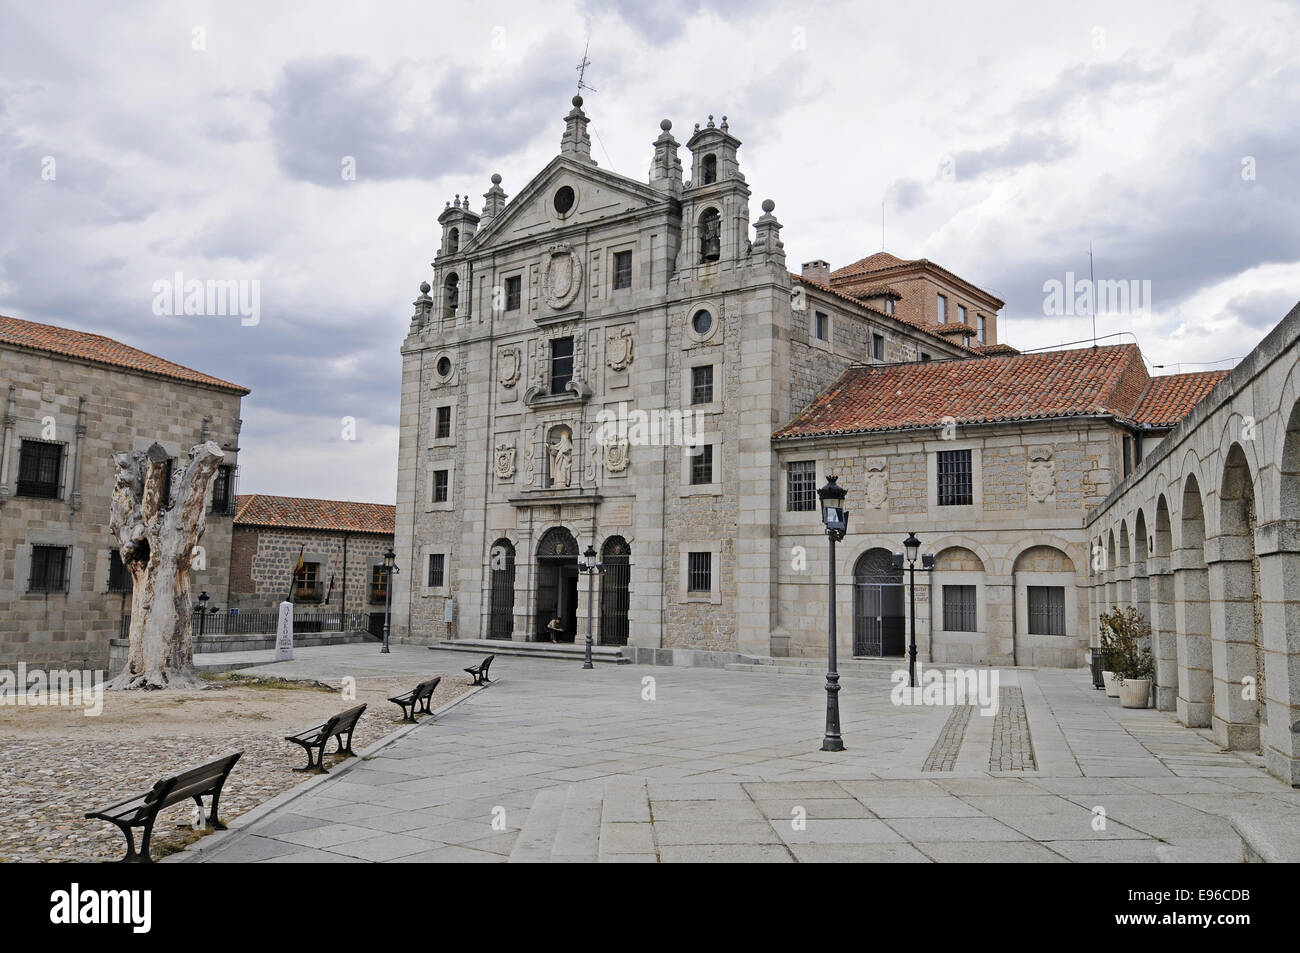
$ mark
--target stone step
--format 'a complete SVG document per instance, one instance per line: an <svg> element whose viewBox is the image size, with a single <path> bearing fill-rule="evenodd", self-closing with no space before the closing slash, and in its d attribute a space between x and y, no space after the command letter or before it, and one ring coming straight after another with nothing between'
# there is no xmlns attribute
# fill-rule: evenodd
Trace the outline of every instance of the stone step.
<svg viewBox="0 0 1300 953"><path fill-rule="evenodd" d="M1260 816L1249 814L1232 814L1228 819L1241 840L1244 861L1248 863L1295 863L1300 861L1300 827L1293 821L1293 815L1271 816Z"/></svg>
<svg viewBox="0 0 1300 953"><path fill-rule="evenodd" d="M550 859L554 863L593 863L598 861L599 857L604 792L602 782L581 782L569 785L566 794L565 803L556 828Z"/></svg>
<svg viewBox="0 0 1300 953"><path fill-rule="evenodd" d="M1191 844L1175 845L1168 844L1157 847L1155 851L1157 859L1160 863L1179 863L1210 864L1241 863L1243 856L1241 841L1207 840Z"/></svg>
<svg viewBox="0 0 1300 953"><path fill-rule="evenodd" d="M566 802L567 790L565 785L542 790L535 798L523 827L508 858L508 863L545 863L550 861L557 830Z"/></svg>
<svg viewBox="0 0 1300 953"><path fill-rule="evenodd" d="M430 649L471 653L482 656L493 654L501 656L515 656L556 659L571 662L585 660L585 643L535 643L500 640L441 640L429 646ZM628 664L630 661L617 646L592 646L592 663Z"/></svg>
<svg viewBox="0 0 1300 953"><path fill-rule="evenodd" d="M825 660L812 660L793 662L786 660L774 660L749 663L730 663L724 666L726 671L753 672L784 675L825 676L827 666ZM895 671L907 668L905 663L894 663L887 660L845 660L837 663L837 669L840 675L889 678Z"/></svg>

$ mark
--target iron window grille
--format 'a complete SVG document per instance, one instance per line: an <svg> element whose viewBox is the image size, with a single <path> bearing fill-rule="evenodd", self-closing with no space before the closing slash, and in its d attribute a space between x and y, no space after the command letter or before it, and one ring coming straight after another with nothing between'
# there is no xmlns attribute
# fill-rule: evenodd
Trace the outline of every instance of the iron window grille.
<svg viewBox="0 0 1300 953"><path fill-rule="evenodd" d="M614 275L613 288L616 290L632 288L632 251L618 251L614 255Z"/></svg>
<svg viewBox="0 0 1300 953"><path fill-rule="evenodd" d="M108 589L109 593L130 593L133 589L133 577L121 558L120 551L115 549L110 552L110 559Z"/></svg>
<svg viewBox="0 0 1300 953"><path fill-rule="evenodd" d="M521 308L522 288L522 276L512 276L505 279L505 285L506 307L506 311L516 311Z"/></svg>
<svg viewBox="0 0 1300 953"><path fill-rule="evenodd" d="M711 577L711 564L712 554L708 552L689 552L688 557L688 568L687 591L693 593L712 592Z"/></svg>
<svg viewBox="0 0 1300 953"><path fill-rule="evenodd" d="M428 574L428 586L432 588L440 588L444 585L445 575L445 554L437 553L429 555Z"/></svg>
<svg viewBox="0 0 1300 953"><path fill-rule="evenodd" d="M692 380L691 401L693 405L713 403L714 397L714 369L712 364L692 367Z"/></svg>
<svg viewBox="0 0 1300 953"><path fill-rule="evenodd" d="M237 492L237 467L230 465L221 465L218 469L213 483L212 504L212 513L219 515L234 515Z"/></svg>
<svg viewBox="0 0 1300 953"><path fill-rule="evenodd" d="M433 501L436 503L443 503L448 501L449 481L449 471L445 470L438 470L434 472L434 482Z"/></svg>
<svg viewBox="0 0 1300 953"><path fill-rule="evenodd" d="M16 491L18 496L48 499L59 499L62 495L61 481L65 444L55 442L23 440L21 444L18 479Z"/></svg>
<svg viewBox="0 0 1300 953"><path fill-rule="evenodd" d="M971 450L958 450L956 451L939 451L937 455L938 469L938 506L972 505L973 501Z"/></svg>
<svg viewBox="0 0 1300 953"><path fill-rule="evenodd" d="M574 348L574 341L572 337L552 339L550 347L551 394L564 394L573 376Z"/></svg>
<svg viewBox="0 0 1300 953"><path fill-rule="evenodd" d="M714 482L713 469L713 445L706 444L698 448L700 452L691 459L691 485L709 485Z"/></svg>
<svg viewBox="0 0 1300 953"><path fill-rule="evenodd" d="M946 632L973 632L977 630L976 619L977 598L975 585L944 585L943 590L943 625Z"/></svg>
<svg viewBox="0 0 1300 953"><path fill-rule="evenodd" d="M788 464L787 473L787 510L792 512L815 511L817 502L816 489L816 468L815 461L793 461Z"/></svg>
<svg viewBox="0 0 1300 953"><path fill-rule="evenodd" d="M1028 586L1027 591L1028 617L1028 634L1066 636L1065 617L1065 588L1058 586Z"/></svg>
<svg viewBox="0 0 1300 953"><path fill-rule="evenodd" d="M69 587L71 548L63 546L48 546L34 545L32 549L29 576L28 591L34 593L66 593Z"/></svg>
<svg viewBox="0 0 1300 953"><path fill-rule="evenodd" d="M451 433L451 418L452 408L449 406L440 406L436 410L435 439L446 439L450 437Z"/></svg>

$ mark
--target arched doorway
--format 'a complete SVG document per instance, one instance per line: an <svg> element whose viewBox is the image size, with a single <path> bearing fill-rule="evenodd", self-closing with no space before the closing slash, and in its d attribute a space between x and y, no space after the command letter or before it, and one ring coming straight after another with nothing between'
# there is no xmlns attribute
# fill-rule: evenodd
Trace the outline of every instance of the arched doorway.
<svg viewBox="0 0 1300 953"><path fill-rule="evenodd" d="M602 546L601 561L606 571L601 577L601 612L600 645L627 645L629 629L628 621L630 570L630 547L626 540L619 536L611 536Z"/></svg>
<svg viewBox="0 0 1300 953"><path fill-rule="evenodd" d="M1259 562L1255 547L1257 520L1253 479L1242 445L1233 443L1227 456L1219 495L1221 543L1232 540L1231 559L1224 559L1226 546L1220 545L1219 558L1210 570L1212 610L1211 625L1216 707L1216 738L1228 748L1262 751L1260 735L1267 718L1266 707L1265 655L1261 635L1262 609ZM1253 682L1254 692L1242 690Z"/></svg>
<svg viewBox="0 0 1300 953"><path fill-rule="evenodd" d="M870 549L857 559L854 570L854 656L903 656L905 644L905 623L902 570L893 568L893 554L886 549Z"/></svg>
<svg viewBox="0 0 1300 953"><path fill-rule="evenodd" d="M490 599L488 638L493 639L509 640L513 637L514 619L515 549L509 540L504 538L496 541L491 548L489 555Z"/></svg>
<svg viewBox="0 0 1300 953"><path fill-rule="evenodd" d="M542 536L537 548L538 573L537 608L535 620L535 640L542 641L574 642L576 630L578 544L570 531L563 527L555 527ZM560 620L558 632L547 627L554 619Z"/></svg>

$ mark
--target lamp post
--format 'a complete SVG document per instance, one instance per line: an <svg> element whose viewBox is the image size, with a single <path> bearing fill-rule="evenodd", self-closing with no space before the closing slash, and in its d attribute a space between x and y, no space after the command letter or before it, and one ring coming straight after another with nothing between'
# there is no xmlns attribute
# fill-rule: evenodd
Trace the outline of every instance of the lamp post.
<svg viewBox="0 0 1300 953"><path fill-rule="evenodd" d="M200 627L199 638L203 639L205 630L205 620L207 612L207 604L210 598L206 591L202 591L198 597L200 620Z"/></svg>
<svg viewBox="0 0 1300 953"><path fill-rule="evenodd" d="M915 563L918 557L921 543L913 531L909 531L909 535L903 542L904 554L909 570L910 628L909 657L909 688L916 688L915 667L917 653L916 638ZM923 570L931 570L934 560L933 555L927 554L921 557Z"/></svg>
<svg viewBox="0 0 1300 953"><path fill-rule="evenodd" d="M381 654L386 654L390 653L389 642L391 603L391 594L394 574L400 573L400 569L396 566L395 561L396 554L391 547L384 553L385 581L385 611L383 631L383 642Z"/></svg>
<svg viewBox="0 0 1300 953"><path fill-rule="evenodd" d="M589 545L578 561L578 570L588 576L588 597L587 628L585 658L583 669L594 669L592 656L593 640L593 613L594 591L594 577L605 572L605 567L597 561L597 553L593 546Z"/></svg>
<svg viewBox="0 0 1300 953"><path fill-rule="evenodd" d="M838 695L840 689L837 668L835 558L835 544L844 538L847 529L848 513L842 506L847 492L837 484L837 476L828 476L826 485L817 491L822 505L822 518L829 541L829 620L826 723L825 734L821 751L845 751L840 732L840 717Z"/></svg>

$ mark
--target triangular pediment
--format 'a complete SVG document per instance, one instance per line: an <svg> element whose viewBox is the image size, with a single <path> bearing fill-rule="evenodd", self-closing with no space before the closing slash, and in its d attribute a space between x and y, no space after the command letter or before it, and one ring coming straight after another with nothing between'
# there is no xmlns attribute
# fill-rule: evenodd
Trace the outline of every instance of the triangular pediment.
<svg viewBox="0 0 1300 953"><path fill-rule="evenodd" d="M530 238L573 225L588 225L617 215L669 203L671 196L644 183L562 156L557 156L520 191L491 222L480 228L464 251L473 252L492 246ZM573 190L573 206L564 216L557 212L554 204L556 195L565 185Z"/></svg>

